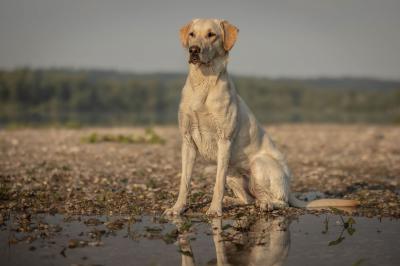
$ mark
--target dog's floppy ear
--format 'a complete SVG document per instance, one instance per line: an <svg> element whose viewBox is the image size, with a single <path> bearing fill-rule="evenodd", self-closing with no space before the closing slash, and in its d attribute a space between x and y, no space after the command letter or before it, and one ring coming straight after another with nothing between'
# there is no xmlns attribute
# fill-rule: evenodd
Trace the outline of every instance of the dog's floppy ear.
<svg viewBox="0 0 400 266"><path fill-rule="evenodd" d="M223 46L225 50L227 52L231 50L235 43L239 30L238 28L231 24L227 21L223 20L225 21L221 21L221 28L222 26L224 36L223 37Z"/></svg>
<svg viewBox="0 0 400 266"><path fill-rule="evenodd" d="M188 37L189 31L193 22L192 21L188 23L180 29L180 39L182 44L186 49L188 46L188 41L189 35Z"/></svg>

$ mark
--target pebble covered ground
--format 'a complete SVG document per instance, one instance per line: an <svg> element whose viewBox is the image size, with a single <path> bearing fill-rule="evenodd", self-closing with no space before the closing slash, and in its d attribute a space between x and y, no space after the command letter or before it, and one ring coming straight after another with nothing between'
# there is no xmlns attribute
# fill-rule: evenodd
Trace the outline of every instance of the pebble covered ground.
<svg viewBox="0 0 400 266"><path fill-rule="evenodd" d="M66 216L99 214L104 215L160 215L164 209L173 205L178 193L181 163L180 154L180 138L177 127L157 127L146 132L144 128L97 128L67 129L57 128L0 130L0 225L6 223L10 216L17 213L22 221L37 213L62 214ZM361 206L352 213L356 216L400 218L400 126L314 124L267 125L267 130L281 150L285 153L293 174L291 188L302 196L305 192L316 191L326 197L348 198L361 200ZM215 171L215 167L200 159L196 165L192 181L192 189L190 198L191 206L187 212L188 215L200 216L204 215L211 200ZM235 207L226 202L224 212L225 217L245 215L259 212L254 206ZM275 215L293 215L309 212L314 213L319 211L307 211L294 208L289 208L271 213Z"/></svg>

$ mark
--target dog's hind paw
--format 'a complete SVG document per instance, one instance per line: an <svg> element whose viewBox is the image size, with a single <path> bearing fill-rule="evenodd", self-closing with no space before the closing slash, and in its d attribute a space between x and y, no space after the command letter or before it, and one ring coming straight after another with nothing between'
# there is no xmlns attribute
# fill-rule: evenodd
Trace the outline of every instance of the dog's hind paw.
<svg viewBox="0 0 400 266"><path fill-rule="evenodd" d="M288 203L284 201L277 200L272 202L273 206L273 209L283 209L289 207L289 204Z"/></svg>
<svg viewBox="0 0 400 266"><path fill-rule="evenodd" d="M263 212L271 211L274 210L274 205L269 201L261 201L257 200L255 204L256 206L257 207Z"/></svg>

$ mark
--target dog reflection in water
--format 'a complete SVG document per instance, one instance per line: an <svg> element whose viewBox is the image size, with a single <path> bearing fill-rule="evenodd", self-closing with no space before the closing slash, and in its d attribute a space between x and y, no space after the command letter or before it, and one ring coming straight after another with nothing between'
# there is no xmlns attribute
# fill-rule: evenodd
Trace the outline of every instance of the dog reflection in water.
<svg viewBox="0 0 400 266"><path fill-rule="evenodd" d="M281 217L268 218L264 217L257 220L251 220L241 219L237 220L230 226L224 230L222 226L222 218L214 218L211 223L213 236L213 241L215 246L216 258L208 262L207 265L275 265L283 265L289 251L290 242L289 219ZM188 266L195 265L195 257L190 242L190 233L186 232L181 232L178 238L179 247L182 255L182 266ZM173 221L179 228L183 221L178 218Z"/></svg>

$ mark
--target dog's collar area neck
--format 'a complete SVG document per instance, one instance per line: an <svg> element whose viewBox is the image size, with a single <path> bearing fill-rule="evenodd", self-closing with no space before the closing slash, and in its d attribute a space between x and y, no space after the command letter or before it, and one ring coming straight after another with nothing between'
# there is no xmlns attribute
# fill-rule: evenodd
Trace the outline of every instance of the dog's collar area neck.
<svg viewBox="0 0 400 266"><path fill-rule="evenodd" d="M201 67L197 66L190 71L191 73L189 76L189 80L192 87L194 89L198 87L204 86L208 88L211 86L215 86L220 78L226 71L226 65L222 66L217 70L213 66L207 67L203 67L203 70Z"/></svg>
<svg viewBox="0 0 400 266"><path fill-rule="evenodd" d="M190 73L192 73L190 76L191 78L196 77L196 79L206 79L210 77L219 77L222 73L226 72L227 63L228 59L227 54L224 55L215 57L214 59L206 63L200 62L196 64L189 63L189 69Z"/></svg>

